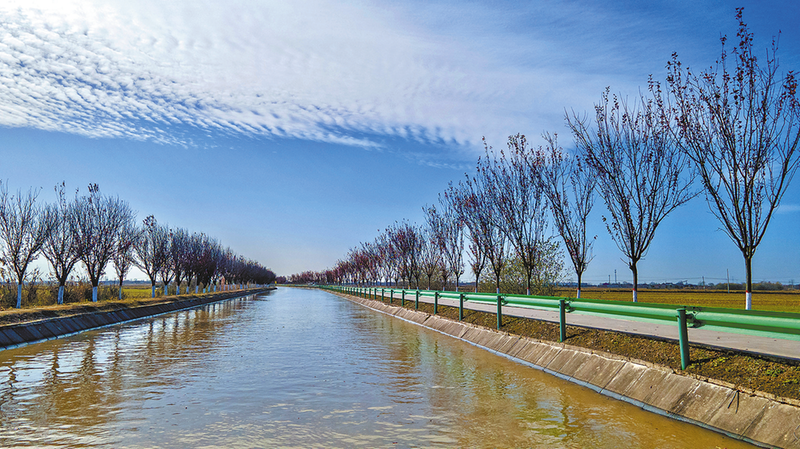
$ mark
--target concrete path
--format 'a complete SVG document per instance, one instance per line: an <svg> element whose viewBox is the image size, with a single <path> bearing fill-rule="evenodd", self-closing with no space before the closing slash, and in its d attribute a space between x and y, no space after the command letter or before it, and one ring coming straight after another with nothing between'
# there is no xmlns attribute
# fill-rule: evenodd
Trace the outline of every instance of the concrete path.
<svg viewBox="0 0 800 449"><path fill-rule="evenodd" d="M757 354L771 355L800 361L800 342L796 341L756 336L744 334L689 328L688 335L690 343L701 344L723 349L732 349ZM669 325L575 314L566 314L567 324L588 328L609 330L633 334L663 338L678 341L678 327ZM559 319L558 312L508 306L503 306L503 315L528 318L558 323ZM495 313L497 305L465 301L464 305L466 309ZM458 307L458 301L440 298L438 304L447 306ZM433 303L433 298L420 298L420 302ZM401 294L396 292L393 299L399 303Z"/></svg>

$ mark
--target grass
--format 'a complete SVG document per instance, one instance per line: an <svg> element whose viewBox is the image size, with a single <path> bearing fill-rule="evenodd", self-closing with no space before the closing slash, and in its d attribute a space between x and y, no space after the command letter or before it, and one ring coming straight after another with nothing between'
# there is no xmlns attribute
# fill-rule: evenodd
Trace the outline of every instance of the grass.
<svg viewBox="0 0 800 449"><path fill-rule="evenodd" d="M133 307L184 300L197 297L203 297L213 295L228 295L241 293L243 290L211 293L190 294L151 297L150 286L145 288L135 287L123 288L124 300L119 300L115 298L96 302L82 301L56 305L32 306L19 309L8 308L0 310L0 326L60 317L103 311L110 311Z"/></svg>
<svg viewBox="0 0 800 449"><path fill-rule="evenodd" d="M690 356L693 363L683 372L702 378L710 378L730 384L733 388L755 390L779 397L800 400L800 365L792 361L768 357L760 357L730 350L717 350L691 345ZM680 372L680 355L678 342L608 331L568 326L566 344L593 350L597 350L665 366ZM530 319L505 316L501 331L545 341L557 342L559 337L559 324ZM496 329L496 314L464 309L464 322ZM438 315L454 320L458 320L458 307L438 305ZM433 304L419 302L419 310L433 315ZM671 291L665 296L652 295L651 299L666 297L671 299L682 296ZM405 308L414 309L414 300L406 301ZM395 300L393 305L400 306L400 301ZM707 303L696 303L696 305L710 305ZM599 299L618 299L610 294L611 298ZM623 292L613 292L619 296Z"/></svg>
<svg viewBox="0 0 800 449"><path fill-rule="evenodd" d="M715 290L689 289L670 290L663 289L641 289L638 293L638 301L644 303L653 303L692 306L744 309L745 295L744 291L734 291L730 292ZM754 310L800 313L800 290L790 291L754 291L752 298ZM632 297L631 289L606 289L593 287L582 289L582 298L591 299L626 301L631 301ZM574 297L575 289L558 289L557 296Z"/></svg>

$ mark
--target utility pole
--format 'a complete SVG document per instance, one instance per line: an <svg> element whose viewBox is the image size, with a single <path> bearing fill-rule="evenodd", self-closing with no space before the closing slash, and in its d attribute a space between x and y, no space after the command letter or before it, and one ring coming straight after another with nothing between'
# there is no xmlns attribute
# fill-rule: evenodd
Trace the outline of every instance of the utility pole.
<svg viewBox="0 0 800 449"><path fill-rule="evenodd" d="M617 271L615 268L614 273L614 283L615 285L618 284L617 275Z"/></svg>
<svg viewBox="0 0 800 449"><path fill-rule="evenodd" d="M727 279L727 292L730 293L730 282L729 269L726 269Z"/></svg>
<svg viewBox="0 0 800 449"><path fill-rule="evenodd" d="M705 290L705 285L704 276L702 276L702 280L703 290Z"/></svg>

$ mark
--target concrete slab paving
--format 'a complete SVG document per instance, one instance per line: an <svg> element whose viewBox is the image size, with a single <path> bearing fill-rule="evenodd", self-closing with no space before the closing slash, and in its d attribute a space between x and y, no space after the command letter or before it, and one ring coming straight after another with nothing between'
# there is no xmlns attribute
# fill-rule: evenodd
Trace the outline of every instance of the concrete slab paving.
<svg viewBox="0 0 800 449"><path fill-rule="evenodd" d="M644 403L667 411L674 412L678 407L680 403L698 387L701 381L692 378L672 373L668 373L664 377L643 401Z"/></svg>
<svg viewBox="0 0 800 449"><path fill-rule="evenodd" d="M606 357L595 354L595 355L587 360L574 372L573 377L577 380L595 385L601 389L605 389L608 384L617 374L626 362L622 360L611 359Z"/></svg>
<svg viewBox="0 0 800 449"><path fill-rule="evenodd" d="M562 348L546 366L549 369L571 377L572 377L580 366L582 364L590 357L590 354L573 350L568 348Z"/></svg>
<svg viewBox="0 0 800 449"><path fill-rule="evenodd" d="M720 407L707 423L713 426L732 433L742 435L746 435L748 430L756 421L760 420L765 410L769 405L771 401L765 398L757 396L753 396L737 391L732 391L727 403Z"/></svg>
<svg viewBox="0 0 800 449"><path fill-rule="evenodd" d="M647 366L641 364L630 362L626 362L620 369L607 385L604 389L610 392L621 396L648 370Z"/></svg>
<svg viewBox="0 0 800 449"><path fill-rule="evenodd" d="M723 407L728 405L731 400L731 390L727 388L707 382L700 382L693 391L683 397L671 410L675 414L700 422L707 422Z"/></svg>
<svg viewBox="0 0 800 449"><path fill-rule="evenodd" d="M765 408L762 418L756 422L748 430L745 435L749 438L767 443L775 446L787 448L800 448L800 409L784 404L776 403L772 403Z"/></svg>

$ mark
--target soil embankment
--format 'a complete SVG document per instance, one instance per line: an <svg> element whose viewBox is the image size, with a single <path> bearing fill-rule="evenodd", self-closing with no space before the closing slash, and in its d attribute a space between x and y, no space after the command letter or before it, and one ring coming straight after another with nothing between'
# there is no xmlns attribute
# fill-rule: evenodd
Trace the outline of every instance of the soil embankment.
<svg viewBox="0 0 800 449"><path fill-rule="evenodd" d="M0 349L6 349L30 343L57 338L88 330L171 312L188 309L223 300L259 293L270 289L259 288L199 295L189 295L130 301L111 301L94 304L83 303L0 312Z"/></svg>

